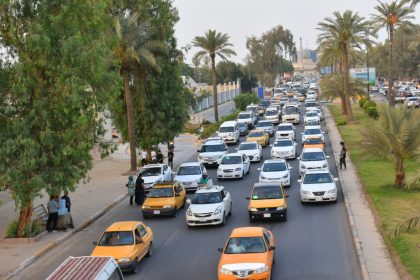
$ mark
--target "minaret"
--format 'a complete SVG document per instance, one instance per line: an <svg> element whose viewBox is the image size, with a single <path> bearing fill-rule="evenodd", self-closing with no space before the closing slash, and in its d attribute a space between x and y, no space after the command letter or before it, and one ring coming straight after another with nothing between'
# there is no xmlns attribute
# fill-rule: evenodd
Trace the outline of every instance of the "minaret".
<svg viewBox="0 0 420 280"><path fill-rule="evenodd" d="M303 52L302 37L299 38L300 42L300 47L299 51L300 55L299 63L302 63L304 54Z"/></svg>

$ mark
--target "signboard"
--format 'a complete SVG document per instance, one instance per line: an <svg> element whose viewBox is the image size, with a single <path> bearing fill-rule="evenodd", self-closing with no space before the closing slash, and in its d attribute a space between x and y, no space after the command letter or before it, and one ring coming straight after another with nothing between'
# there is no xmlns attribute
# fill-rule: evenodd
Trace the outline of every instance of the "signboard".
<svg viewBox="0 0 420 280"><path fill-rule="evenodd" d="M367 73L367 68L351 68L350 71L350 76L353 76L351 77L362 79L367 81L368 76ZM372 67L373 68L369 68L369 83L373 83L373 85L376 81L376 69Z"/></svg>
<svg viewBox="0 0 420 280"><path fill-rule="evenodd" d="M331 66L327 66L325 67L321 67L320 69L320 73L321 75L326 74L331 74L332 72L332 68Z"/></svg>

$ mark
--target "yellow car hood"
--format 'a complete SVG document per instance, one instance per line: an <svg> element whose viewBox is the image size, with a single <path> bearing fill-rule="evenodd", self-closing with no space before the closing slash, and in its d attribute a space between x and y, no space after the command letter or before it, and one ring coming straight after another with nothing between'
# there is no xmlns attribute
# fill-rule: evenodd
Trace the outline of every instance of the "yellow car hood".
<svg viewBox="0 0 420 280"><path fill-rule="evenodd" d="M145 202L144 201L144 205L154 207L161 207L165 205L175 205L175 198L173 197L166 197L164 198L147 198Z"/></svg>
<svg viewBox="0 0 420 280"><path fill-rule="evenodd" d="M286 207L286 204L285 199L266 199L262 200L250 200L249 207L250 208L269 208L283 206L281 207Z"/></svg>
<svg viewBox="0 0 420 280"><path fill-rule="evenodd" d="M124 246L99 246L95 247L95 248L91 254L91 256L111 256L115 258L116 259L118 259L126 257L131 257L133 253L133 249L134 245L126 245Z"/></svg>

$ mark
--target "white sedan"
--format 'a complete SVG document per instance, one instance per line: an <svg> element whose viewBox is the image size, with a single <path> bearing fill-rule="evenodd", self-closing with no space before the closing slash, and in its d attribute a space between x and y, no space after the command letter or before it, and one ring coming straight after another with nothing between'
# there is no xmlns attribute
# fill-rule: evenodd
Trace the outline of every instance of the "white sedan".
<svg viewBox="0 0 420 280"><path fill-rule="evenodd" d="M325 202L330 201L337 202L337 189L336 184L337 178L333 178L328 170L319 171L321 170L308 170L304 175L302 179L298 180L300 184L300 195L302 204L308 202Z"/></svg>
<svg viewBox="0 0 420 280"><path fill-rule="evenodd" d="M312 111L307 111L304 117L304 124L307 125L308 123L312 123L318 121L320 121L320 118L318 114L315 110L310 110Z"/></svg>
<svg viewBox="0 0 420 280"><path fill-rule="evenodd" d="M249 159L249 160L253 162L257 162L261 161L262 155L262 146L260 145L255 141L251 142L243 142L239 145L238 150L238 152L245 154Z"/></svg>
<svg viewBox="0 0 420 280"><path fill-rule="evenodd" d="M187 190L193 190L197 188L198 182L198 181L202 178L203 174L207 174L207 171L203 164L196 162L188 162L186 163L182 163L179 167L176 173L174 173L176 181L180 182L183 187Z"/></svg>
<svg viewBox="0 0 420 280"><path fill-rule="evenodd" d="M192 200L188 199L187 202L190 205L186 212L186 221L188 226L211 225L219 225L217 224L225 225L227 216L231 214L232 202L230 193L225 190L223 186L213 186L209 188L199 188L193 196Z"/></svg>
<svg viewBox="0 0 420 280"><path fill-rule="evenodd" d="M228 178L239 178L244 179L245 174L249 173L250 169L250 160L245 154L241 153L231 153L226 155L222 158L221 163L217 170L217 178L220 180Z"/></svg>
<svg viewBox="0 0 420 280"><path fill-rule="evenodd" d="M299 171L301 175L310 170L318 169L319 170L328 170L329 168L328 162L327 160L330 156L326 156L322 148L304 148L300 157L298 157L299 161Z"/></svg>
<svg viewBox="0 0 420 280"><path fill-rule="evenodd" d="M277 130L275 136L276 139L284 138L292 140L296 139L295 138L295 129L296 129L294 125L289 123L282 123L278 125Z"/></svg>
<svg viewBox="0 0 420 280"><path fill-rule="evenodd" d="M321 137L323 141L325 141L324 136L324 132L321 131L321 126L305 126L304 131L303 133L302 131L302 146L308 136L309 137Z"/></svg>
<svg viewBox="0 0 420 280"><path fill-rule="evenodd" d="M142 177L144 181L144 187L146 191L148 191L152 188L154 184L158 182L171 181L172 179L173 173L171 167L165 164L150 164L145 166L141 169L139 173Z"/></svg>
<svg viewBox="0 0 420 280"><path fill-rule="evenodd" d="M271 156L274 160L276 158L287 159L292 159L296 158L296 148L297 144L293 141L289 139L278 139L271 145L272 147L271 152Z"/></svg>
<svg viewBox="0 0 420 280"><path fill-rule="evenodd" d="M259 182L262 183L272 182L279 183L283 186L290 186L291 182L290 177L290 171L291 167L287 164L285 160L281 159L274 159L270 160L265 160L261 168L257 169L260 170Z"/></svg>

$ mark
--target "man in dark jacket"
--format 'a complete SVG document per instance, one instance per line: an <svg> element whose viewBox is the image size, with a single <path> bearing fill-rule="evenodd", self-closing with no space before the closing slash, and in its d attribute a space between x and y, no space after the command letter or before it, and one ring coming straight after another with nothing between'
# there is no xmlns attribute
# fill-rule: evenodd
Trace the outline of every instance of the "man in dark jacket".
<svg viewBox="0 0 420 280"><path fill-rule="evenodd" d="M68 191L65 191L63 196L60 198L63 199L66 201L66 204L65 204L68 211L70 214L71 202L70 197L68 195Z"/></svg>

